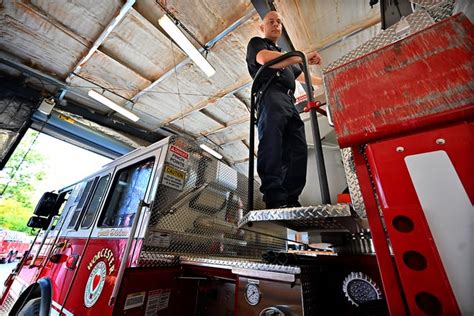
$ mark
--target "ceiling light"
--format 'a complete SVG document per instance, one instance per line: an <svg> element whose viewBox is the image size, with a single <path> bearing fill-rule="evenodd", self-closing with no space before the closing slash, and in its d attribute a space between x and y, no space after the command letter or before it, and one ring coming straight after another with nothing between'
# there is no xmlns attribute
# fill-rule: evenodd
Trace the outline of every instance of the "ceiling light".
<svg viewBox="0 0 474 316"><path fill-rule="evenodd" d="M222 155L217 152L206 145L205 144L201 144L200 146L201 148L209 153L218 159L222 159L223 157Z"/></svg>
<svg viewBox="0 0 474 316"><path fill-rule="evenodd" d="M158 20L159 24L177 44L194 62L197 66L201 68L208 77L210 77L215 74L215 70L212 66L201 54L186 37L182 32L168 16L164 15Z"/></svg>
<svg viewBox="0 0 474 316"><path fill-rule="evenodd" d="M128 110L120 106L114 102L102 95L91 89L88 93L89 96L99 102L103 104L136 123L139 119L140 118Z"/></svg>

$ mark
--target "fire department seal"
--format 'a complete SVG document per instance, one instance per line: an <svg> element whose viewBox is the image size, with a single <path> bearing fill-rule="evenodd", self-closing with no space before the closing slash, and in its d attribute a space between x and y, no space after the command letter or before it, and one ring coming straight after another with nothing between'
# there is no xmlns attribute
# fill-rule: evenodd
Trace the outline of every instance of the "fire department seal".
<svg viewBox="0 0 474 316"><path fill-rule="evenodd" d="M94 305L97 301L101 293L104 286L106 274L107 274L107 270L106 265L104 261L99 261L94 267L91 272L88 279L85 290L84 297L84 302L85 306L89 308Z"/></svg>
<svg viewBox="0 0 474 316"><path fill-rule="evenodd" d="M91 271L86 284L84 295L84 303L87 308L89 308L95 304L99 298L102 291L105 283L105 279L107 274L111 275L115 270L115 261L114 256L112 250L107 248L103 248L96 253L88 264L87 266L87 270Z"/></svg>

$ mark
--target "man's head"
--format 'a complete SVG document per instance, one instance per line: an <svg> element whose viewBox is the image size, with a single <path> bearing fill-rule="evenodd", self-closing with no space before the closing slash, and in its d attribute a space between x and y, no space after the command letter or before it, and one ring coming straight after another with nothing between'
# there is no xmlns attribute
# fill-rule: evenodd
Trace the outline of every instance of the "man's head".
<svg viewBox="0 0 474 316"><path fill-rule="evenodd" d="M266 15L263 20L263 22L260 27L262 32L264 33L264 37L271 40L275 42L278 40L282 33L282 25L281 18L278 12L274 11L269 11Z"/></svg>

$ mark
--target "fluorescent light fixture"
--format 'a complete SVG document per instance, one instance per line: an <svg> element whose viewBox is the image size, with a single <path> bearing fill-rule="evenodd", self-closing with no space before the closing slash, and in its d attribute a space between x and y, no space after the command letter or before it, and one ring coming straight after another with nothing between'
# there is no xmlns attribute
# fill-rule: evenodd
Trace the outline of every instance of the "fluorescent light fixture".
<svg viewBox="0 0 474 316"><path fill-rule="evenodd" d="M212 66L201 54L194 46L186 37L182 32L169 17L165 14L158 20L159 24L168 34L179 46L194 62L197 66L201 68L208 77L210 77L215 74L215 70Z"/></svg>
<svg viewBox="0 0 474 316"><path fill-rule="evenodd" d="M217 152L206 145L205 144L201 144L200 146L201 148L209 153L218 159L222 159L223 157L222 155Z"/></svg>
<svg viewBox="0 0 474 316"><path fill-rule="evenodd" d="M88 93L89 96L99 102L105 105L113 110L117 112L134 122L137 122L140 118L128 110L120 106L109 99L93 90L90 90Z"/></svg>

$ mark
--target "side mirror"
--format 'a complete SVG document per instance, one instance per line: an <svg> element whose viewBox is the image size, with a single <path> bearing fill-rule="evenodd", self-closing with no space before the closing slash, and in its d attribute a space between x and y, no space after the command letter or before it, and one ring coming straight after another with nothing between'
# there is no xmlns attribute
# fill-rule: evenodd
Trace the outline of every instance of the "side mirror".
<svg viewBox="0 0 474 316"><path fill-rule="evenodd" d="M32 216L29 220L27 224L28 227L33 228L47 229L48 226L50 221L48 218L36 216Z"/></svg>
<svg viewBox="0 0 474 316"><path fill-rule="evenodd" d="M58 194L51 192L45 192L42 196L37 205L33 213L34 215L47 217L51 215L57 215L53 213L57 211L55 209L57 198L58 198Z"/></svg>

